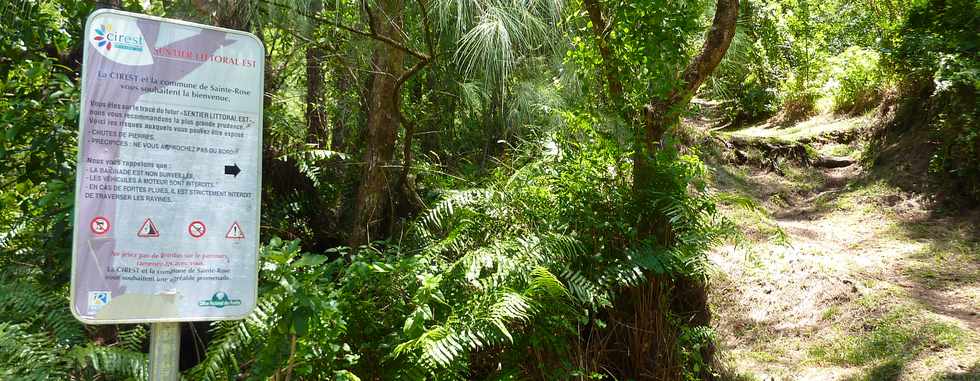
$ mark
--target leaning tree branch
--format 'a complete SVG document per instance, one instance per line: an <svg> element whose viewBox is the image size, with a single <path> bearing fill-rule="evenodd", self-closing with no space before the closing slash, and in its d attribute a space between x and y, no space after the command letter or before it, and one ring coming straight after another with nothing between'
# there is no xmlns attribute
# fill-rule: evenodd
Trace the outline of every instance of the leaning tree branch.
<svg viewBox="0 0 980 381"><path fill-rule="evenodd" d="M396 88L400 88L405 82L433 61L436 57L435 50L435 46L431 31L430 22L427 13L427 9L425 0L417 0L422 15L423 29L424 37L428 52L424 59L420 58L416 63L399 77L396 83Z"/></svg>
<svg viewBox="0 0 980 381"><path fill-rule="evenodd" d="M654 145L662 139L669 125L661 122L677 117L683 106L687 104L704 81L715 69L726 53L733 39L736 28L739 4L739 0L717 0L714 18L701 50L697 56L689 63L681 75L683 83L677 89L673 90L665 98L655 98L643 106L643 114L645 130L644 143L652 153L655 149Z"/></svg>
<svg viewBox="0 0 980 381"><path fill-rule="evenodd" d="M688 102L704 81L715 69L725 55L733 39L736 30L739 0L717 0L715 13L712 25L706 37L700 53L689 63L682 75L685 84L681 91L675 92L673 104L684 103Z"/></svg>

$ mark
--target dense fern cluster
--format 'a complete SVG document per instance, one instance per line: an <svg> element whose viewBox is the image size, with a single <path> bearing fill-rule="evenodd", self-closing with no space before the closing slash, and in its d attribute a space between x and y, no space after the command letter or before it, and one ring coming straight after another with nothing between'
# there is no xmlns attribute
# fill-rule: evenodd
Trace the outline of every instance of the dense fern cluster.
<svg viewBox="0 0 980 381"><path fill-rule="evenodd" d="M275 239L263 249L262 299L253 315L243 321L215 323L206 360L189 373L196 379L226 379L244 374L254 378L294 376L306 379L422 379L461 379L534 374L550 378L568 378L598 370L576 359L586 327L602 326L601 312L610 306L625 287L637 285L656 274L703 276L703 249L727 227L714 217L711 199L699 189L688 189L705 170L696 159L665 149L664 169L677 179L655 200L675 225L678 244L669 247L636 242L632 226L635 213L630 196L629 155L602 134L593 117L570 116L575 133L553 137L556 153L526 159L515 169L501 169L481 188L445 191L438 202L409 228L406 236L354 250L343 248L321 253L302 253L299 241L285 242ZM710 333L703 328L686 331L690 340L682 341L677 353L693 353Z"/></svg>
<svg viewBox="0 0 980 381"><path fill-rule="evenodd" d="M338 248L316 253L303 252L300 241L271 240L261 251L260 301L254 312L244 320L212 323L205 359L185 374L194 380L255 379L466 379L530 374L557 380L598 372L597 364L582 360L587 344L582 335L605 326L603 315L625 288L643 284L651 275L703 276L703 249L726 228L714 217L711 199L697 184L705 169L696 158L667 149L660 160L665 181L652 206L665 211L676 231L675 246L635 240L636 206L631 198L630 156L603 132L611 129L590 115L566 114L567 131L549 136L544 143L554 149L515 161L514 166L501 166L481 188L443 191L439 201L413 223L401 237L356 249ZM0 375L16 378L83 376L95 371L107 377L142 379L146 373L144 347L148 336L144 325L118 327L109 342L96 343L107 335L76 323L67 310L66 290L50 291L33 282L30 275L9 273L0 284ZM710 333L697 328L685 332L690 340L679 339L678 353L694 353Z"/></svg>
<svg viewBox="0 0 980 381"><path fill-rule="evenodd" d="M99 375L116 379L145 379L147 367L143 344L148 336L146 328L140 324L119 330L110 343L97 343L90 340L94 330L86 327L73 318L69 310L67 289L52 290L35 281L36 274L13 265L0 270L0 357L0 380L41 380L88 379Z"/></svg>

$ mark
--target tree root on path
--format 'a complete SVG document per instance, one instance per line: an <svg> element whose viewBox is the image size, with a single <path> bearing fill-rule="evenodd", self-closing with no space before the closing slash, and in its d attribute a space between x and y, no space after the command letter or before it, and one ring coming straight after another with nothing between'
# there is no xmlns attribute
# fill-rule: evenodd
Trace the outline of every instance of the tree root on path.
<svg viewBox="0 0 980 381"><path fill-rule="evenodd" d="M803 166L810 166L822 168L841 168L851 166L857 161L848 157L824 156L820 155L809 142L779 140L779 139L731 137L727 140L719 139L729 152L727 156L728 161L737 165L751 164L782 174L782 165L788 162Z"/></svg>

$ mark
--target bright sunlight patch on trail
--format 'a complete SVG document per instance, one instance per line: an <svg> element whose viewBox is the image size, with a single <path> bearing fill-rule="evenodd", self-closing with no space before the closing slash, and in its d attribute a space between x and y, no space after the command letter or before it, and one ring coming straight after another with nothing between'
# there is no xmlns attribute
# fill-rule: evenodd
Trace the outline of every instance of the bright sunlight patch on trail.
<svg viewBox="0 0 980 381"><path fill-rule="evenodd" d="M748 165L714 164L714 187L719 191L750 197L765 209L765 213L749 213L726 205L725 212L744 228L745 240L714 249L710 257L717 270L712 286L712 299L724 362L743 378L762 380L916 380L980 379L980 239L972 217L941 217L923 196L906 192L879 180L872 180L858 163L836 170L784 165L782 175ZM730 133L744 139L810 140L818 152L837 150L851 156L858 152L861 142L821 139L845 129L861 129L869 122L865 116L843 120L820 115L795 127L777 129L764 125Z"/></svg>

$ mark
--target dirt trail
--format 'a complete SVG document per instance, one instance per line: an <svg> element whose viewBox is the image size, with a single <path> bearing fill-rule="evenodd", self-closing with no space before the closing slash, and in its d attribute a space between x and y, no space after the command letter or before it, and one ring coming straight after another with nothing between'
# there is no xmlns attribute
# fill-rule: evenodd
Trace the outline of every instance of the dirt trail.
<svg viewBox="0 0 980 381"><path fill-rule="evenodd" d="M750 380L980 380L980 232L978 214L942 218L925 196L903 191L878 173L870 173L859 164L829 169L807 167L785 162L776 171L751 165L714 164L714 185L717 190L754 199L764 211L754 212L727 206L724 211L745 231L743 239L712 251L711 258L716 267L711 294L723 360L732 373ZM822 155L857 158L863 147L857 141L824 141L808 138ZM827 119L824 123L839 126L867 122ZM811 120L822 134L834 130Z"/></svg>

